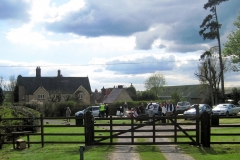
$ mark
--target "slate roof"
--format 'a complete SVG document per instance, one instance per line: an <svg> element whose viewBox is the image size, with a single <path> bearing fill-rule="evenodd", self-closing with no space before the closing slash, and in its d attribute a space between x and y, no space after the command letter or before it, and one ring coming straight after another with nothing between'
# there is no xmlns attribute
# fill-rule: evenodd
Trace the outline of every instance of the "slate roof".
<svg viewBox="0 0 240 160"><path fill-rule="evenodd" d="M88 77L22 77L20 74L17 79L17 85L26 87L25 88L26 95L27 94L33 94L38 88L42 86L43 87L49 92L55 92L60 91L63 93L68 94L72 94L81 86L83 86L91 95L91 88Z"/></svg>
<svg viewBox="0 0 240 160"><path fill-rule="evenodd" d="M102 103L104 100L106 96L107 98L107 95L104 95L100 92L95 93L97 92L93 92L91 96L91 104Z"/></svg>
<svg viewBox="0 0 240 160"><path fill-rule="evenodd" d="M124 89L122 88L114 88L104 101L104 103L114 103L115 101L121 93L121 91L122 93Z"/></svg>
<svg viewBox="0 0 240 160"><path fill-rule="evenodd" d="M208 93L208 85L184 85L182 86L165 86L163 87L163 91L159 93L159 97L171 96L172 94L172 93L176 92L185 97L198 98L203 98L206 93L207 91Z"/></svg>

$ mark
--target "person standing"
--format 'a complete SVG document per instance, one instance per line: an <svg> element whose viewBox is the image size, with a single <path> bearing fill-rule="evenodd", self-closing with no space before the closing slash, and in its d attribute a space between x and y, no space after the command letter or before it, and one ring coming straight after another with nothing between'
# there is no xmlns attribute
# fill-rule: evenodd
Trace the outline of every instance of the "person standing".
<svg viewBox="0 0 240 160"><path fill-rule="evenodd" d="M153 117L154 111L153 113L154 105L153 107L152 101L148 104L147 108L148 112L150 118ZM153 119L149 119L150 123L152 120Z"/></svg>
<svg viewBox="0 0 240 160"><path fill-rule="evenodd" d="M162 108L162 116L165 117L166 115L167 110L166 109L166 103L163 103ZM166 118L162 119L162 123L166 123L166 119L164 119Z"/></svg>
<svg viewBox="0 0 240 160"><path fill-rule="evenodd" d="M145 104L141 103L137 110L138 111L138 115L143 115L144 113L144 105Z"/></svg>
<svg viewBox="0 0 240 160"><path fill-rule="evenodd" d="M124 113L124 117L127 117L128 106L129 105L125 102L123 106L124 111L123 115Z"/></svg>
<svg viewBox="0 0 240 160"><path fill-rule="evenodd" d="M108 118L109 112L109 108L108 104L105 104L105 108L106 118Z"/></svg>
<svg viewBox="0 0 240 160"><path fill-rule="evenodd" d="M100 116L100 117L104 117L105 115L105 105L102 103L99 108Z"/></svg>
<svg viewBox="0 0 240 160"><path fill-rule="evenodd" d="M69 107L67 107L66 112L67 122L70 122L70 119L67 117L70 117L71 113L71 111Z"/></svg>
<svg viewBox="0 0 240 160"><path fill-rule="evenodd" d="M162 115L162 108L163 104L161 103L159 103L158 110L158 116L161 117ZM159 124L160 122L162 120L159 120Z"/></svg>
<svg viewBox="0 0 240 160"><path fill-rule="evenodd" d="M166 116L170 116L173 115L175 109L173 108L175 108L173 104L172 104L170 100L168 100L166 107L167 113L166 111ZM167 123L169 123L169 119L168 118Z"/></svg>
<svg viewBox="0 0 240 160"><path fill-rule="evenodd" d="M135 122L138 122L137 116L138 118L137 108L136 110L134 107L133 112L132 114L135 119Z"/></svg>

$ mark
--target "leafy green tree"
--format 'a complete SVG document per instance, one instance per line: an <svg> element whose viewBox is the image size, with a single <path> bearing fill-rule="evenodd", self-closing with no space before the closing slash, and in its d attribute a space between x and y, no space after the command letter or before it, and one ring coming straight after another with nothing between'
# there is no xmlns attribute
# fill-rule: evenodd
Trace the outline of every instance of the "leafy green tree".
<svg viewBox="0 0 240 160"><path fill-rule="evenodd" d="M160 73L156 73L154 74L148 78L145 82L145 87L147 90L151 90L155 95L156 96L158 96L158 94L162 89L165 84L166 84L165 77L163 74Z"/></svg>
<svg viewBox="0 0 240 160"><path fill-rule="evenodd" d="M236 30L231 33L228 37L228 41L226 42L225 47L223 52L224 56L230 56L232 60L233 63L236 64L238 64L233 67L233 71L240 71L240 12L239 10L239 15L237 19L234 23L234 26L236 26Z"/></svg>
<svg viewBox="0 0 240 160"><path fill-rule="evenodd" d="M10 101L13 102L14 102L14 90L16 86L17 82L17 81L14 75L10 75L8 80L9 82L4 84L4 90L9 91L11 93L10 96Z"/></svg>
<svg viewBox="0 0 240 160"><path fill-rule="evenodd" d="M171 102L174 104L178 104L176 103L184 100L182 96L182 95L177 92L173 92L171 96Z"/></svg>
<svg viewBox="0 0 240 160"><path fill-rule="evenodd" d="M235 104L237 104L240 99L240 89L234 88L232 90L232 99L233 99Z"/></svg>
<svg viewBox="0 0 240 160"><path fill-rule="evenodd" d="M143 91L141 95L141 99L140 97L139 100L150 100L148 101L153 100L159 99L158 98L154 92L147 90L149 91Z"/></svg>
<svg viewBox="0 0 240 160"><path fill-rule="evenodd" d="M1 86L0 89L0 105L2 105L4 101L5 97Z"/></svg>
<svg viewBox="0 0 240 160"><path fill-rule="evenodd" d="M203 8L207 10L209 7L212 14L210 14L206 17L205 18L200 26L200 28L202 28L199 32L200 35L204 37L203 38L204 40L208 39L212 40L217 39L218 43L219 51L219 57L220 69L221 81L221 85L223 100L224 102L224 84L223 65L221 51L220 30L219 32L220 27L221 29L221 24L219 24L217 12L217 5L218 5L223 2L227 1L229 0L208 0L208 1L204 6Z"/></svg>
<svg viewBox="0 0 240 160"><path fill-rule="evenodd" d="M126 90L132 99L135 100L137 99L137 95L135 87L131 84L131 86L126 89Z"/></svg>

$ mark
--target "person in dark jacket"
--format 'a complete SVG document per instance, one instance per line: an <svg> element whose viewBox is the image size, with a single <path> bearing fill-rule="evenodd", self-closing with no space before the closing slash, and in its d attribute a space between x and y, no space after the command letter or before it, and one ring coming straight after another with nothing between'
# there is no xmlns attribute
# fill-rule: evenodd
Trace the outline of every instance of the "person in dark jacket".
<svg viewBox="0 0 240 160"><path fill-rule="evenodd" d="M162 115L162 107L163 105L160 101L158 108L158 116L161 117ZM162 120L159 120L159 124L160 122Z"/></svg>
<svg viewBox="0 0 240 160"><path fill-rule="evenodd" d="M108 104L105 104L105 110L106 118L108 118L109 112L109 108Z"/></svg>

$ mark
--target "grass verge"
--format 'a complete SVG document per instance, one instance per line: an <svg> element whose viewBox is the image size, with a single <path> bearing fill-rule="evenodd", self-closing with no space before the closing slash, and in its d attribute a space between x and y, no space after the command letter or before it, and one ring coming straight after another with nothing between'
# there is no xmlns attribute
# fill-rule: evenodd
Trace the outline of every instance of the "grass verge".
<svg viewBox="0 0 240 160"><path fill-rule="evenodd" d="M6 145L7 144L3 145L3 149L0 150L0 159L3 160L33 160L31 159L38 160L67 160L80 159L80 146L83 146L83 144L45 144L43 148L42 149L41 144L31 144L31 146L32 147L21 150L18 149L14 150L12 148L12 144ZM85 151L84 152L84 159L97 160L105 160L109 153L113 151L115 147L109 146L102 146L100 147L86 147ZM66 127L68 128L60 127L52 128L45 128L45 133L83 133L83 128L74 128ZM84 141L84 136L45 136L45 141ZM40 141L40 136L30 136L30 141ZM26 141L26 137L21 137L21 139L25 139ZM102 133L104 135L108 133Z"/></svg>
<svg viewBox="0 0 240 160"><path fill-rule="evenodd" d="M211 146L210 148L204 147L196 147L188 145L178 145L179 148L185 153L190 155L191 156L196 160L227 160L225 159L237 160L239 159L240 151L239 149L240 145L230 144L211 144ZM218 142L220 141L225 142L229 142L240 141L240 137L238 136L211 136L211 142ZM239 133L239 128L227 128L221 129L223 128L219 128L217 129L212 129L211 132L214 133ZM187 139L183 139L180 141L190 141Z"/></svg>

